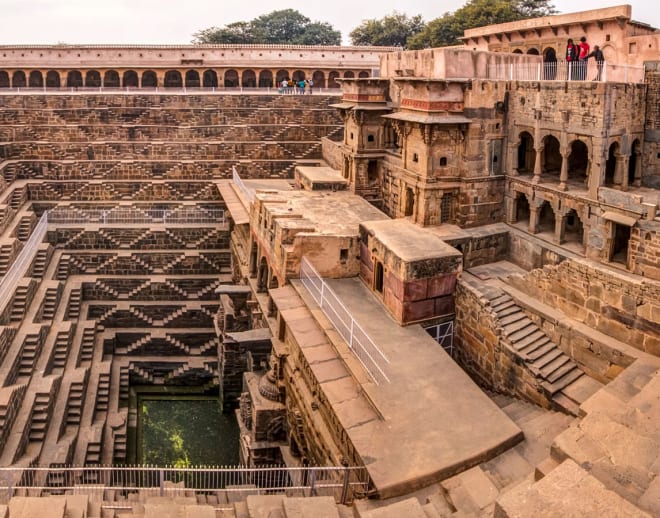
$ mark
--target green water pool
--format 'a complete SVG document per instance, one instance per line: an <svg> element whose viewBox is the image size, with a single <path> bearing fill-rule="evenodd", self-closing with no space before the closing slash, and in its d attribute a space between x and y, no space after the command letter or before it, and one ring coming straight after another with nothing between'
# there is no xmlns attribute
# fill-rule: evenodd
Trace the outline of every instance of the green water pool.
<svg viewBox="0 0 660 518"><path fill-rule="evenodd" d="M234 413L223 414L219 399L197 398L150 398L140 398L138 407L140 420L138 446L138 461L143 464L160 465L171 465L179 467L198 465L235 465L239 463L238 444L238 427Z"/></svg>

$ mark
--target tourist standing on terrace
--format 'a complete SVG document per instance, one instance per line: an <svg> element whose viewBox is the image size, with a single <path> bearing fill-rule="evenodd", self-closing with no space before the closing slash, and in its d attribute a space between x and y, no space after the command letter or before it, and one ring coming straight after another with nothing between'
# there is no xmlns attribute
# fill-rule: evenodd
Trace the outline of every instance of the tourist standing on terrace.
<svg viewBox="0 0 660 518"><path fill-rule="evenodd" d="M586 80L586 73L587 69L588 57L590 53L590 47L586 40L586 37L582 36L580 40L579 49L579 80Z"/></svg>
<svg viewBox="0 0 660 518"><path fill-rule="evenodd" d="M592 80L597 81L602 81L602 72L604 64L604 57L603 53L598 45L594 45L594 50L586 57L589 58L593 57L595 59L597 66L597 72L596 77Z"/></svg>
<svg viewBox="0 0 660 518"><path fill-rule="evenodd" d="M566 56L565 58L567 63L567 80L574 79L576 76L576 67L578 56L578 47L575 46L573 40L569 38L567 41Z"/></svg>

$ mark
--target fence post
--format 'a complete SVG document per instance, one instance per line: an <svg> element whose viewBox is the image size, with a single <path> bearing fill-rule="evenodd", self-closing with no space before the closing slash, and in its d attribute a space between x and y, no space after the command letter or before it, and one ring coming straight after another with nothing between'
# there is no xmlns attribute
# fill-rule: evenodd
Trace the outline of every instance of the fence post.
<svg viewBox="0 0 660 518"><path fill-rule="evenodd" d="M159 471L159 483L160 495L161 497L164 496L164 471L165 470L161 469Z"/></svg>
<svg viewBox="0 0 660 518"><path fill-rule="evenodd" d="M315 485L315 478L316 473L314 468L312 468L311 471L310 480L309 485L310 483L310 496L316 496Z"/></svg>
<svg viewBox="0 0 660 518"><path fill-rule="evenodd" d="M345 467L344 470L342 489L342 491L340 500L340 504L345 505L348 499L349 484L350 478L350 472L348 467Z"/></svg>
<svg viewBox="0 0 660 518"><path fill-rule="evenodd" d="M323 308L324 291L325 283L326 282L322 281L321 288L320 298L319 307L322 308Z"/></svg>
<svg viewBox="0 0 660 518"><path fill-rule="evenodd" d="M351 322L350 337L349 346L352 350L353 346L353 339L354 325L355 321L351 316Z"/></svg>

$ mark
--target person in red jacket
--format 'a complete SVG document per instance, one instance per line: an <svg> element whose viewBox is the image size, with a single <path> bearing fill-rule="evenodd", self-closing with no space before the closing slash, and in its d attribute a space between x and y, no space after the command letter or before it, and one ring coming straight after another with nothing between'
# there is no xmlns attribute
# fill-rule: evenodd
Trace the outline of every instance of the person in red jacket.
<svg viewBox="0 0 660 518"><path fill-rule="evenodd" d="M579 68L579 79L585 81L586 77L588 57L590 53L590 47L586 40L584 36L580 38L580 43L578 46L579 52L578 56Z"/></svg>

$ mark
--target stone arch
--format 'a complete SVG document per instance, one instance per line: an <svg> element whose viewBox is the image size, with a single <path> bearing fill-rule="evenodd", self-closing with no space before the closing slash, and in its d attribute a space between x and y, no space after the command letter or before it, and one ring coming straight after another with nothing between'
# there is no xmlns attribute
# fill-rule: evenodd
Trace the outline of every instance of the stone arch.
<svg viewBox="0 0 660 518"><path fill-rule="evenodd" d="M340 76L339 72L334 70L329 72L327 87L330 88L340 88L340 84L336 81Z"/></svg>
<svg viewBox="0 0 660 518"><path fill-rule="evenodd" d="M374 283L374 288L376 292L383 293L384 277L384 269L382 261L375 260Z"/></svg>
<svg viewBox="0 0 660 518"><path fill-rule="evenodd" d="M526 53L528 55L540 55L540 53L538 49L533 47L531 48L529 48Z"/></svg>
<svg viewBox="0 0 660 518"><path fill-rule="evenodd" d="M540 206L538 210L538 217L537 232L541 233L544 232L549 232L554 233L556 224L555 213L553 208L549 201L544 200Z"/></svg>
<svg viewBox="0 0 660 518"><path fill-rule="evenodd" d="M584 182L586 181L588 175L589 157L589 151L587 145L580 140L573 140L570 145L570 155L568 161L568 179L576 180Z"/></svg>
<svg viewBox="0 0 660 518"><path fill-rule="evenodd" d="M27 86L27 82L25 72L18 70L20 71L15 71L12 77L12 87L15 88L22 88Z"/></svg>
<svg viewBox="0 0 660 518"><path fill-rule="evenodd" d="M46 79L46 87L53 88L61 88L61 82L60 75L57 71L51 70L47 72Z"/></svg>
<svg viewBox="0 0 660 518"><path fill-rule="evenodd" d="M534 138L528 131L522 131L519 136L519 142L517 152L517 166L518 172L522 174L529 173L533 173L536 156L536 152L534 148Z"/></svg>
<svg viewBox="0 0 660 518"><path fill-rule="evenodd" d="M75 88L83 86L83 80L81 72L77 70L68 71L66 85L68 87L75 87Z"/></svg>
<svg viewBox="0 0 660 518"><path fill-rule="evenodd" d="M216 71L212 70L204 70L202 78L202 84L204 88L214 88L218 87L218 77Z"/></svg>
<svg viewBox="0 0 660 518"><path fill-rule="evenodd" d="M641 180L640 168L641 162L641 144L639 139L635 139L632 144L627 173L628 177L628 184L639 183Z"/></svg>
<svg viewBox="0 0 660 518"><path fill-rule="evenodd" d="M257 80L255 72L251 69L246 69L248 70L244 70L241 76L241 87L248 87L252 88L257 86Z"/></svg>
<svg viewBox="0 0 660 518"><path fill-rule="evenodd" d="M239 80L238 73L235 69L230 69L225 72L224 79L224 87L234 88L239 86Z"/></svg>
<svg viewBox="0 0 660 518"><path fill-rule="evenodd" d="M620 185L620 180L617 174L617 168L620 151L619 143L615 141L609 146L607 159L605 166L605 171L604 186L611 187L615 185Z"/></svg>
<svg viewBox="0 0 660 518"><path fill-rule="evenodd" d="M312 79L314 84L314 88L325 88L326 86L325 75L323 71L319 70L313 72Z"/></svg>
<svg viewBox="0 0 660 518"><path fill-rule="evenodd" d="M557 73L557 59L556 50L552 47L546 47L543 51L543 61L544 79L549 80L555 80Z"/></svg>
<svg viewBox="0 0 660 518"><path fill-rule="evenodd" d="M404 208L404 216L414 216L415 198L414 190L410 187L406 187L405 191Z"/></svg>
<svg viewBox="0 0 660 518"><path fill-rule="evenodd" d="M284 80L288 80L289 78L289 72L286 70L278 70L276 73L276 82L278 86L280 86Z"/></svg>
<svg viewBox="0 0 660 518"><path fill-rule="evenodd" d="M268 70L260 70L259 77L258 86L264 88L273 87L274 85L273 76L272 71Z"/></svg>
<svg viewBox="0 0 660 518"><path fill-rule="evenodd" d="M195 70L187 70L185 73L185 87L196 88L200 87L200 78L199 73Z"/></svg>
<svg viewBox="0 0 660 518"><path fill-rule="evenodd" d="M584 230L582 221L575 209L569 209L563 217L563 224L561 241L568 243L574 243L583 246L584 240Z"/></svg>
<svg viewBox="0 0 660 518"><path fill-rule="evenodd" d="M141 79L141 88L156 88L158 85L158 81L157 74L152 70L147 70L143 72Z"/></svg>
<svg viewBox="0 0 660 518"><path fill-rule="evenodd" d="M120 87L120 81L118 72L114 70L107 70L104 75L104 87L112 88L116 88Z"/></svg>
<svg viewBox="0 0 660 518"><path fill-rule="evenodd" d="M514 199L515 205L513 213L514 219L513 223L524 223L528 228L531 214L531 211L529 202L525 193L519 192Z"/></svg>
<svg viewBox="0 0 660 518"><path fill-rule="evenodd" d="M346 71L344 74L343 78L354 78L355 76L354 72L352 71Z"/></svg>
<svg viewBox="0 0 660 518"><path fill-rule="evenodd" d="M257 276L257 291L262 292L266 291L268 285L269 273L269 269L268 264L266 258L262 256L259 264Z"/></svg>
<svg viewBox="0 0 660 518"><path fill-rule="evenodd" d="M38 88L36 87L40 88L43 87L44 83L43 76L41 72L37 70L34 70L30 72L29 77L29 87Z"/></svg>
<svg viewBox="0 0 660 518"><path fill-rule="evenodd" d="M101 77L100 73L96 70L90 70L86 72L85 79L85 87L101 87Z"/></svg>
<svg viewBox="0 0 660 518"><path fill-rule="evenodd" d="M5 71L0 71L0 88L9 88L10 86L10 79L9 74Z"/></svg>
<svg viewBox="0 0 660 518"><path fill-rule="evenodd" d="M520 49L516 49L511 53L516 54L523 54L523 51Z"/></svg>
<svg viewBox="0 0 660 518"><path fill-rule="evenodd" d="M562 159L559 140L553 135L546 135L543 140L542 163L542 169L543 173L558 174L561 169Z"/></svg>
<svg viewBox="0 0 660 518"><path fill-rule="evenodd" d="M138 75L136 71L132 70L128 70L124 72L122 79L122 87L128 87L137 88L139 85Z"/></svg>
<svg viewBox="0 0 660 518"><path fill-rule="evenodd" d="M367 71L363 70L359 72L358 77L361 78L368 78L370 77L370 73Z"/></svg>
<svg viewBox="0 0 660 518"><path fill-rule="evenodd" d="M169 70L165 73L164 82L164 87L169 88L182 88L183 84L181 73L177 70Z"/></svg>
<svg viewBox="0 0 660 518"><path fill-rule="evenodd" d="M294 82L296 82L306 79L305 72L301 70L295 70L293 73L292 78Z"/></svg>

